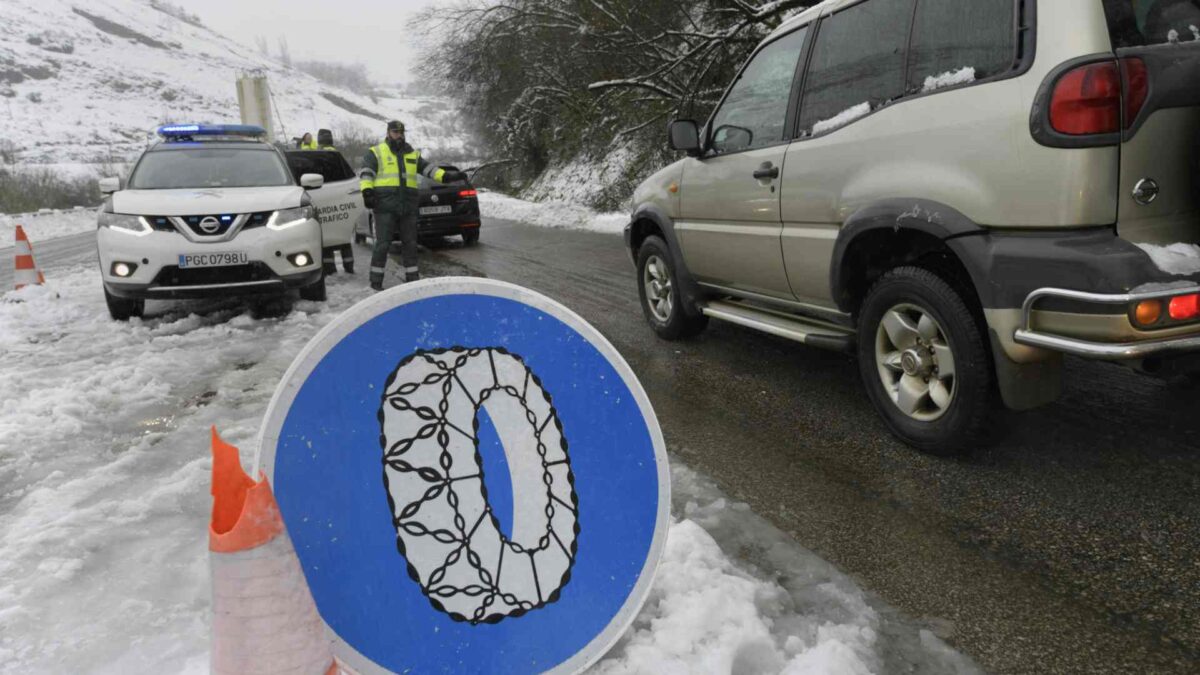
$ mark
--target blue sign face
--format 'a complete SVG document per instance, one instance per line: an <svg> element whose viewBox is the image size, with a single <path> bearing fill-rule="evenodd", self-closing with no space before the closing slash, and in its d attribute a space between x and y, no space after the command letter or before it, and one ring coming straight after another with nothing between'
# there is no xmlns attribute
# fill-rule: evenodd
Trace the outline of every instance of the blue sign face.
<svg viewBox="0 0 1200 675"><path fill-rule="evenodd" d="M441 279L406 285L359 303L318 335L294 363L267 412L258 465L267 472L321 616L338 639L338 657L361 672L502 672L577 671L599 658L629 625L644 599L663 545L669 505L668 474L661 434L643 390L616 351L582 319L540 295L507 284L479 279Z"/></svg>

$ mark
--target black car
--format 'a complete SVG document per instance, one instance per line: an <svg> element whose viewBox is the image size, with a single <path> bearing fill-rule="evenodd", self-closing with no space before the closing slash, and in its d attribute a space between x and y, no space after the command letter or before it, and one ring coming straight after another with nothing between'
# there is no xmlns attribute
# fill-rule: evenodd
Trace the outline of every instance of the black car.
<svg viewBox="0 0 1200 675"><path fill-rule="evenodd" d="M423 239L446 236L461 236L465 246L474 245L479 239L481 221L476 189L467 180L444 184L438 183L423 176L418 176L419 190L418 236ZM374 240L374 219L367 223L359 222L355 232L355 240L361 244L369 237ZM459 171L455 166L441 165L446 171Z"/></svg>

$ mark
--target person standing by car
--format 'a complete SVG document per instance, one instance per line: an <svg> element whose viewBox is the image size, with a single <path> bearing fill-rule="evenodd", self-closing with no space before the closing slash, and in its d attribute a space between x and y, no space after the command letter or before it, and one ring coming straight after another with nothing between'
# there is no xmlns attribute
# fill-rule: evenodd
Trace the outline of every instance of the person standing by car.
<svg viewBox="0 0 1200 675"><path fill-rule="evenodd" d="M313 139L312 134L306 131L298 143L297 148L303 150L317 150L317 144Z"/></svg>
<svg viewBox="0 0 1200 675"><path fill-rule="evenodd" d="M381 290L386 267L388 250L393 239L398 235L402 243L402 259L406 282L419 279L417 249L418 173L438 182L447 183L464 179L459 171L447 171L429 163L406 141L404 124L397 120L388 121L385 141L367 150L363 157L363 166L360 172L360 186L366 208L374 210L376 231L370 271L370 282L373 289Z"/></svg>

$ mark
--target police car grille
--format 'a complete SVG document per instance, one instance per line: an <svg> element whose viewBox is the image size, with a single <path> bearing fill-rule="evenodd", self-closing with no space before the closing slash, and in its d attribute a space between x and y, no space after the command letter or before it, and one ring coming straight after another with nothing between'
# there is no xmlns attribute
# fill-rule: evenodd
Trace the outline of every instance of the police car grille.
<svg viewBox="0 0 1200 675"><path fill-rule="evenodd" d="M245 265L239 265L190 269L173 266L164 266L155 278L153 286L167 287L222 284L269 280L277 278L268 266L260 262L255 262Z"/></svg>

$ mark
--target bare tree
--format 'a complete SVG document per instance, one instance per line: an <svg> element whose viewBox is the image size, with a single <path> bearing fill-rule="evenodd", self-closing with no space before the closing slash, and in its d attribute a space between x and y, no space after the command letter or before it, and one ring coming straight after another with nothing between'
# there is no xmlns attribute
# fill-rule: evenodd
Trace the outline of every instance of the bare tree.
<svg viewBox="0 0 1200 675"><path fill-rule="evenodd" d="M270 52L267 37L262 35L257 35L255 38L255 42L256 48L259 54L264 57L270 57Z"/></svg>

